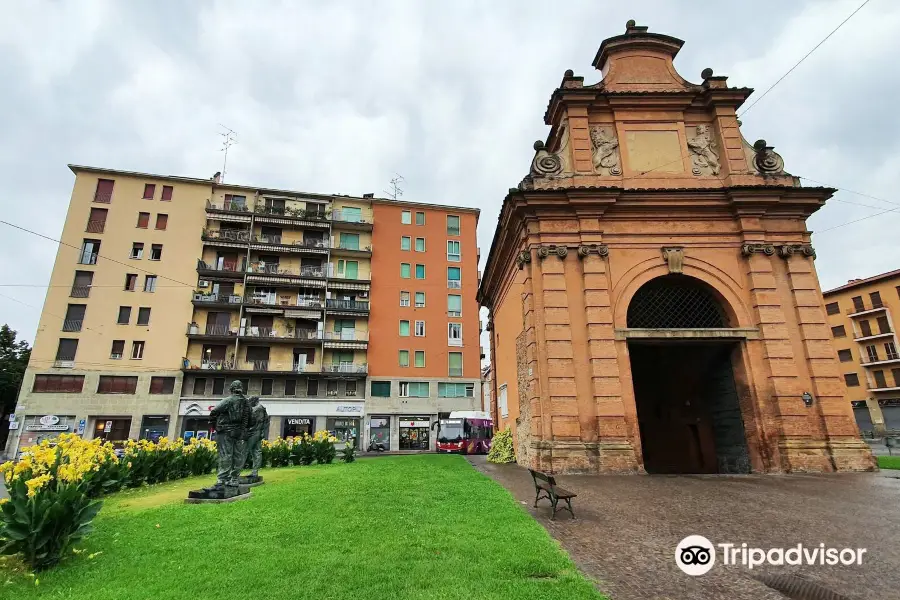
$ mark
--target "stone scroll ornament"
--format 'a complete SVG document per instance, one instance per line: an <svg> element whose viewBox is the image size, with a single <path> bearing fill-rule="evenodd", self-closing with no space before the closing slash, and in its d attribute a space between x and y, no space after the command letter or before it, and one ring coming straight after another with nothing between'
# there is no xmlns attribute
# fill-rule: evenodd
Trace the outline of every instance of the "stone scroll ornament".
<svg viewBox="0 0 900 600"><path fill-rule="evenodd" d="M602 258L609 256L609 250L607 245L603 244L593 244L589 245L580 245L577 250L577 254L579 258L587 258L591 253L595 253Z"/></svg>
<svg viewBox="0 0 900 600"><path fill-rule="evenodd" d="M756 253L761 253L767 256L773 256L776 252L775 246L771 244L757 243L746 243L741 246L741 254L746 257Z"/></svg>
<svg viewBox="0 0 900 600"><path fill-rule="evenodd" d="M753 144L755 154L754 159L754 165L761 175L777 175L784 174L784 162L781 156L774 152L773 146L768 146L766 140L760 139Z"/></svg>
<svg viewBox="0 0 900 600"><path fill-rule="evenodd" d="M691 154L692 166L692 173L695 175L718 175L720 170L719 156L713 133L709 125L701 124L696 126L693 137L688 138L687 143Z"/></svg>
<svg viewBox="0 0 900 600"><path fill-rule="evenodd" d="M806 257L816 259L816 253L813 247L809 244L794 244L792 245L782 245L778 247L778 253L780 257L787 259L796 254Z"/></svg>
<svg viewBox="0 0 900 600"><path fill-rule="evenodd" d="M558 154L547 151L543 141L537 140L533 146L536 153L533 159L530 172L531 177L551 177L556 176L562 173L563 167L562 162Z"/></svg>
<svg viewBox="0 0 900 600"><path fill-rule="evenodd" d="M593 166L595 171L602 175L609 175L616 176L621 174L620 162L618 149L619 143L612 128L603 126L595 125L590 128L590 134L593 150Z"/></svg>

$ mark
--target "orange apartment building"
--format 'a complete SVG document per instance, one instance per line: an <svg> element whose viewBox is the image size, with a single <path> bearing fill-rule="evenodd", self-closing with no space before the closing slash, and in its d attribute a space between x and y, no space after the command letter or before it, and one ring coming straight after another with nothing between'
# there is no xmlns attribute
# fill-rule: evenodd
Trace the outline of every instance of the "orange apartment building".
<svg viewBox="0 0 900 600"><path fill-rule="evenodd" d="M269 438L326 429L365 448L374 436L395 451L434 449L435 423L452 410L475 410L481 403L476 230L479 210L375 198L317 194L223 183L219 178L176 177L70 165L76 179L44 307L13 421L6 453L65 431L116 441L132 438L215 436L208 412L235 379L241 380L247 393L260 396L270 415Z"/></svg>
<svg viewBox="0 0 900 600"><path fill-rule="evenodd" d="M806 219L830 198L834 189L806 186L784 170L784 161L764 139L750 145L741 134L737 111L753 90L728 86L726 78L704 68L700 84L687 81L672 64L684 41L628 22L625 33L604 39L593 62L602 79L592 85L569 69L551 96L544 120L550 129L546 140L538 141L528 175L505 196L478 296L490 312L492 409L499 427L513 428L518 462L548 472L724 473L871 470L875 463L855 424L825 311Z"/></svg>
<svg viewBox="0 0 900 600"><path fill-rule="evenodd" d="M852 407L860 431L867 435L880 436L887 432L895 434L900 430L900 356L894 316L900 314L900 269L865 278L851 280L846 284L824 292L826 313L846 388L845 402Z"/></svg>

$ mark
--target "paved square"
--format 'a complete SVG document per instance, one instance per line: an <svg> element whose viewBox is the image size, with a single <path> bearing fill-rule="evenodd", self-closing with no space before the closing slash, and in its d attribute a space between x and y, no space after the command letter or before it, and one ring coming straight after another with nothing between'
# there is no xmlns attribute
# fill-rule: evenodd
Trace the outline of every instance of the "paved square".
<svg viewBox="0 0 900 600"><path fill-rule="evenodd" d="M489 465L482 456L469 458L474 466L508 489L562 545L586 574L596 579L600 588L614 600L671 599L784 600L784 596L754 579L756 574L797 573L850 598L900 598L900 477L900 472L871 474L704 476L558 476L558 484L578 494L574 502L576 521L569 520L565 512L551 523L548 501L542 501L537 509L532 508L535 491L528 471L515 465ZM868 548L861 566L808 566L758 567L751 571L743 566L721 565L721 552L711 573L693 578L681 572L674 562L675 546L690 534L703 535L714 543L734 543L763 548L805 546Z"/></svg>

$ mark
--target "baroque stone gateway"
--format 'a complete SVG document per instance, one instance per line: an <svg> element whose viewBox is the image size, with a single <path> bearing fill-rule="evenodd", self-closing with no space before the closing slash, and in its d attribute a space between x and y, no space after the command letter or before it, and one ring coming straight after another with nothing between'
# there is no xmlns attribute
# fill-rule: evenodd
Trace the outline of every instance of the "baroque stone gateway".
<svg viewBox="0 0 900 600"><path fill-rule="evenodd" d="M544 119L550 130L545 141L535 143L535 157L524 179L505 198L479 292L480 302L490 310L493 412L498 427L512 426L519 463L547 472L725 473L871 470L875 466L867 445L861 441L848 403L826 319L806 219L825 204L835 189L806 186L784 170L784 161L764 139L751 144L742 137L736 112L753 90L727 85L727 78L704 68L700 84L687 81L674 69L673 60L685 42L628 21L625 33L603 40L593 64L603 79L591 86L569 69L552 95Z"/></svg>

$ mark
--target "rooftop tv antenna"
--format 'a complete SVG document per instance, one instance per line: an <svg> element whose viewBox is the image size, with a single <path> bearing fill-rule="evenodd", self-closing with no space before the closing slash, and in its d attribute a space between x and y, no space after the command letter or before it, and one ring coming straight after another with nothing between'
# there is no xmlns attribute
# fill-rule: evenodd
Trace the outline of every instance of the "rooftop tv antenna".
<svg viewBox="0 0 900 600"><path fill-rule="evenodd" d="M396 200L404 194L403 190L399 186L400 183L405 181L404 177L398 173L395 173L395 177L392 178L389 182L391 187L390 191L386 190L385 191L386 194L393 199Z"/></svg>
<svg viewBox="0 0 900 600"><path fill-rule="evenodd" d="M228 150L233 145L237 143L236 138L236 132L222 124L218 125L225 130L218 133L223 139L220 151L224 152L223 166L221 176L221 182L224 182L226 172Z"/></svg>

